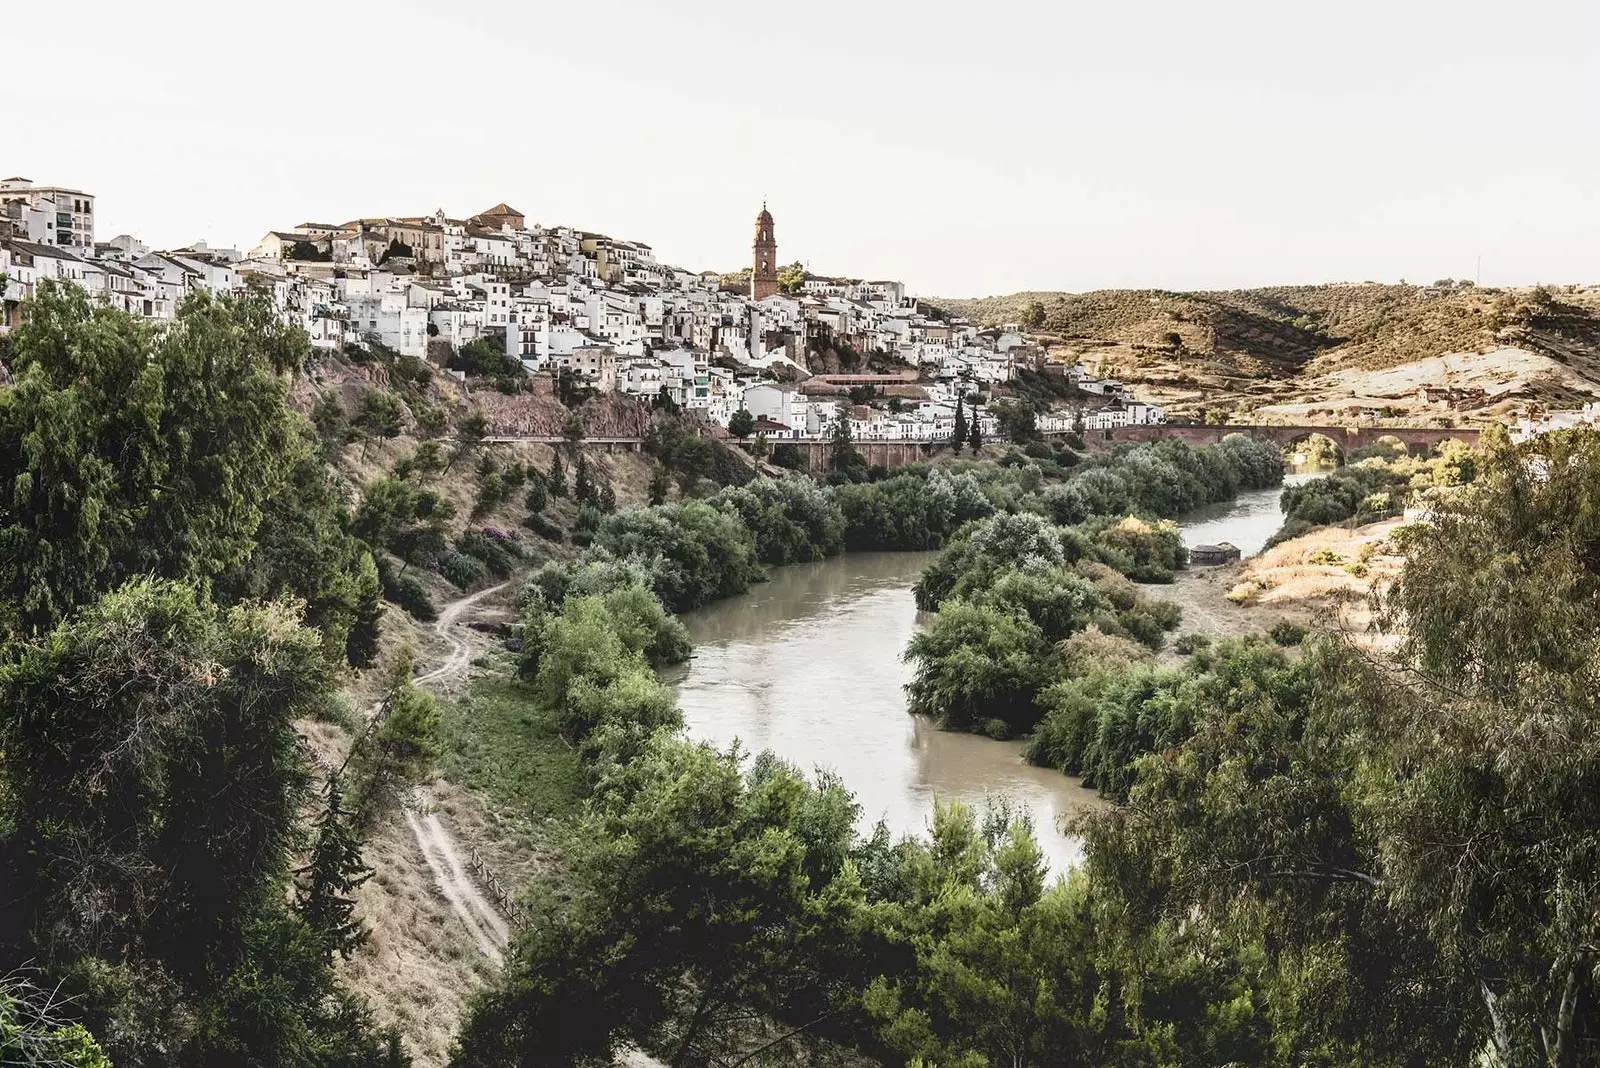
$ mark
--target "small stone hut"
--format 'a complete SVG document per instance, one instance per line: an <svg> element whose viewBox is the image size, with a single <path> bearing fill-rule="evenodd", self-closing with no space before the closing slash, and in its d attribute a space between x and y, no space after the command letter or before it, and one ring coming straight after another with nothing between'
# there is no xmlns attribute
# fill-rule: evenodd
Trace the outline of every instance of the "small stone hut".
<svg viewBox="0 0 1600 1068"><path fill-rule="evenodd" d="M1239 562L1241 558L1241 550L1236 546L1227 542L1193 546L1189 552L1189 563L1193 566L1216 566Z"/></svg>

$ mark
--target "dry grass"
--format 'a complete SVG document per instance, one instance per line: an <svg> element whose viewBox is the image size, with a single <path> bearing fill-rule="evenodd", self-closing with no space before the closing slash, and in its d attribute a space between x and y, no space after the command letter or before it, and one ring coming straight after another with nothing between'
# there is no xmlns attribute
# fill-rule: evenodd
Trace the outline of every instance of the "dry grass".
<svg viewBox="0 0 1600 1068"><path fill-rule="evenodd" d="M1373 620L1369 597L1374 590L1384 590L1398 575L1403 561L1389 546L1388 537L1403 521L1395 519L1356 528L1328 527L1278 545L1236 566L1186 569L1161 595L1183 608L1183 621L1175 637L1188 632L1220 637L1264 633L1280 622L1344 631L1370 647L1384 643L1369 631Z"/></svg>
<svg viewBox="0 0 1600 1068"><path fill-rule="evenodd" d="M470 995L494 975L495 966L480 954L467 931L438 890L433 877L406 825L397 817L390 820L368 840L364 856L376 874L359 890L357 911L372 935L342 969L346 983L367 998L380 1024L399 1028L418 1068L438 1068L446 1063L450 1044L461 1023Z"/></svg>

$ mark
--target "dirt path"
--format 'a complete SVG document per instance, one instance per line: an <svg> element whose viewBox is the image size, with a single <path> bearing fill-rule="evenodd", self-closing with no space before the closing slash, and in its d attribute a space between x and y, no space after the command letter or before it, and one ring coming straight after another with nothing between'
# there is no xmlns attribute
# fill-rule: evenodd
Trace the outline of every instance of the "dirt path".
<svg viewBox="0 0 1600 1068"><path fill-rule="evenodd" d="M420 815L420 808L414 804L405 807L405 818L440 889L484 956L497 963L502 960L502 951L510 939L508 924L472 881L454 840L435 814Z"/></svg>
<svg viewBox="0 0 1600 1068"><path fill-rule="evenodd" d="M436 668L415 678L414 682L418 684L442 681L464 674L470 665L472 654L471 644L451 633L464 612L479 601L503 589L509 583L503 582L497 585L474 593L450 603L440 613L434 624L434 632L451 649L444 661Z"/></svg>
<svg viewBox="0 0 1600 1068"><path fill-rule="evenodd" d="M426 803L419 790L406 806L405 818L441 892L470 934L481 953L498 964L502 959L502 951L509 941L510 931L507 922L474 882L456 842L437 815L426 811ZM503 589L509 583L502 583L454 601L442 610L434 625L434 632L450 650L439 667L414 678L415 683L437 685L465 675L471 664L473 645L453 632L465 612L479 601Z"/></svg>

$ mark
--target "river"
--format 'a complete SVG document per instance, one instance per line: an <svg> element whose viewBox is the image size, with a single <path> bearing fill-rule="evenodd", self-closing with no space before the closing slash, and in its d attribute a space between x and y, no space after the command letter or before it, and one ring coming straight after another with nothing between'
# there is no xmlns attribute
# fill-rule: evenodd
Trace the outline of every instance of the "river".
<svg viewBox="0 0 1600 1068"><path fill-rule="evenodd" d="M1080 856L1079 840L1064 831L1072 818L1104 803L1096 793L1055 772L1024 763L1021 744L938 730L928 720L907 715L903 687L912 673L899 657L920 623L911 588L934 553L859 553L817 563L780 568L748 594L683 616L696 652L689 664L671 673L691 736L725 747L737 738L749 753L769 749L807 771L822 768L837 773L862 806L861 830L868 831L881 818L893 833L924 833L931 824L934 799L960 799L982 811L992 798L1001 798L1031 818L1052 871L1065 871ZM1179 520L1188 544L1230 540L1248 555L1258 551L1280 523L1277 489L1253 492Z"/></svg>

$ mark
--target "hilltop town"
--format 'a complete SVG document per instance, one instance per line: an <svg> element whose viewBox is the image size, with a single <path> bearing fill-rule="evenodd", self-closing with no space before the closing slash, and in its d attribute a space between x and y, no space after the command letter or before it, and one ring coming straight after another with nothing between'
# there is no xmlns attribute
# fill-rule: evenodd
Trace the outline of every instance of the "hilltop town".
<svg viewBox="0 0 1600 1068"><path fill-rule="evenodd" d="M541 225L504 202L464 219L446 214L366 217L339 223L306 222L268 231L248 253L204 245L157 252L129 234L96 241L92 194L13 178L0 183L0 273L6 276L4 328L17 324L18 306L46 278L74 282L111 306L154 320L170 319L190 291L238 292L252 286L268 294L281 315L304 328L314 348L333 353L372 345L455 368L464 348L496 370L554 377L602 394L618 393L692 412L726 428L741 410L750 413L749 433L773 442L826 438L845 414L855 440L938 442L954 435L961 403L988 438L1004 432L985 404L993 388L1028 372L1057 377L1056 393L1076 400L1037 417L1039 430L1098 429L1162 421L1161 408L1139 402L1118 383L1051 360L1016 325L983 326L921 306L901 282L813 276L798 265L780 267L774 217L764 205L756 218L751 267L731 276L663 264L649 245L567 227Z"/></svg>

